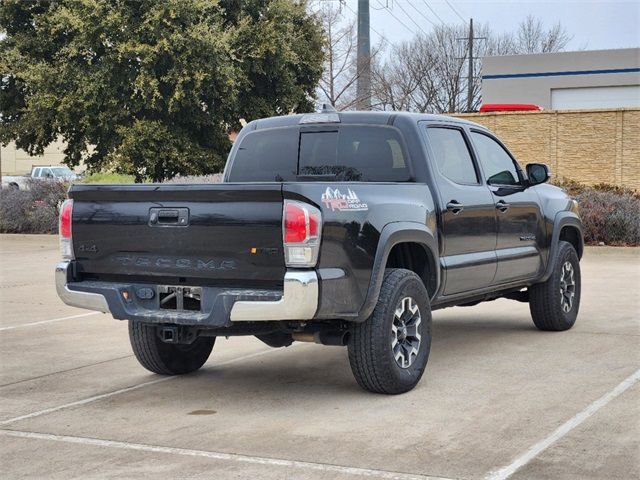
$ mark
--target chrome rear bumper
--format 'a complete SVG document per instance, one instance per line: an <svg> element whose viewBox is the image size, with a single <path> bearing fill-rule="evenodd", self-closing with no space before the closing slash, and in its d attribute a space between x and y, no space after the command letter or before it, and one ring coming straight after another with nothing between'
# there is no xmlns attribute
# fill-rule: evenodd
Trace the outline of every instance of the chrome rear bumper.
<svg viewBox="0 0 640 480"><path fill-rule="evenodd" d="M234 322L253 321L306 320L312 319L317 311L319 295L318 278L315 271L303 270L285 272L283 291L281 298L267 301L257 300L236 300L229 304L230 309L226 311L227 320ZM148 321L152 320L155 311L147 309L143 312L135 311L124 304L119 296L113 294L114 288L97 290L105 293L90 292L73 289L69 279L70 262L61 262L56 267L55 275L57 293L64 303L76 307L108 313L113 313L116 318L130 318ZM178 323L189 323L194 316L194 312L185 313L185 318L181 320L182 311L175 311L157 310L157 317L163 318L169 315ZM235 289L232 293L241 298L245 292ZM76 285L86 287L91 286L91 282L80 282ZM110 308L107 298L116 303ZM228 291L224 295L231 295Z"/></svg>
<svg viewBox="0 0 640 480"><path fill-rule="evenodd" d="M69 262L62 262L57 264L55 271L56 290L59 296L65 304L76 307L92 310L96 310L105 313L109 313L110 311L106 298L100 294L72 290L68 288L68 276Z"/></svg>
<svg viewBox="0 0 640 480"><path fill-rule="evenodd" d="M287 271L284 278L284 291L281 299L276 301L236 301L231 309L230 321L283 320L305 320L312 319L318 307L318 280L315 271Z"/></svg>

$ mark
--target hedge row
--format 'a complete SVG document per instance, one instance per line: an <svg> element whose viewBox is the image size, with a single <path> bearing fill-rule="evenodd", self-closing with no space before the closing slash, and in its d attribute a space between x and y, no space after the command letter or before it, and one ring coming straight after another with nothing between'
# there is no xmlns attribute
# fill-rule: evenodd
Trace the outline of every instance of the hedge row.
<svg viewBox="0 0 640 480"><path fill-rule="evenodd" d="M620 187L603 184L590 187L575 182L565 181L558 184L577 200L584 227L585 241L589 244L640 246L640 194ZM56 233L59 206L65 198L68 185L63 183L29 180L29 190L1 189L0 194L0 233ZM212 175L204 177L180 177L166 182L187 184L202 183L216 183L220 181L220 175Z"/></svg>
<svg viewBox="0 0 640 480"><path fill-rule="evenodd" d="M28 190L22 190L4 187L0 191L0 233L57 233L59 209L60 205L67 197L68 184L59 182L27 179Z"/></svg>
<svg viewBox="0 0 640 480"><path fill-rule="evenodd" d="M614 185L603 183L589 186L567 179L553 182L578 201L580 215L583 223L585 242L589 244L601 244L620 246L640 246L640 192Z"/></svg>

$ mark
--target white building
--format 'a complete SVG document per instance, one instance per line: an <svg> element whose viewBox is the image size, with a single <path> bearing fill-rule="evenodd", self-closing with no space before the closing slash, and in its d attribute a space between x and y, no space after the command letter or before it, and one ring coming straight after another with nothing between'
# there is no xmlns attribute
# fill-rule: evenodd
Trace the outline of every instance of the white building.
<svg viewBox="0 0 640 480"><path fill-rule="evenodd" d="M487 57L483 58L482 87L483 103L529 103L538 105L543 108L560 110L577 109L640 107L640 47L627 49L601 50L536 54L512 55Z"/></svg>

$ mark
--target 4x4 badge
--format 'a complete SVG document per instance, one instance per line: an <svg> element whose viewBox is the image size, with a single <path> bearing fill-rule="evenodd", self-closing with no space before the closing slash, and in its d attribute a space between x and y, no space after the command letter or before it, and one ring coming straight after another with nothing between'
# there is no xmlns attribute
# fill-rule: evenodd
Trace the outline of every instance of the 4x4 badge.
<svg viewBox="0 0 640 480"><path fill-rule="evenodd" d="M332 211L364 211L368 210L368 205L360 200L354 191L350 189L347 190L347 194L343 194L339 189L332 189L331 187L327 187L326 191L322 195L321 200L327 208L331 208Z"/></svg>

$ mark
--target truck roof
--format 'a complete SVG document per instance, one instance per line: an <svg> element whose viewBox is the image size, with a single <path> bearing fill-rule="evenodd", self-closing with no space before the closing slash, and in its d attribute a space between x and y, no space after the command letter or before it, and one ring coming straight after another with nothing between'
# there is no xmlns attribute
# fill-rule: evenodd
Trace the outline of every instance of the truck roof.
<svg viewBox="0 0 640 480"><path fill-rule="evenodd" d="M471 125L475 127L485 129L484 126L460 118L444 115L391 111L353 111L331 112L324 111L320 113L297 114L260 119L255 121L255 129L274 128L281 127L294 126L300 124L303 117L307 116L312 117L317 116L318 120L313 122L314 118L310 118L311 121L305 122L305 124L326 123L320 120L325 115L338 115L340 123L349 124L390 124L396 117L404 117L416 122L421 121L438 121L452 123Z"/></svg>

